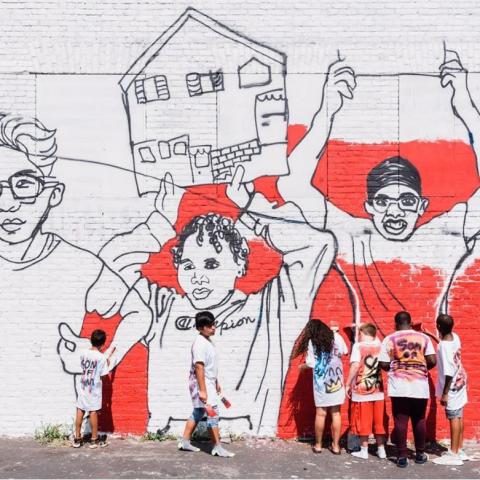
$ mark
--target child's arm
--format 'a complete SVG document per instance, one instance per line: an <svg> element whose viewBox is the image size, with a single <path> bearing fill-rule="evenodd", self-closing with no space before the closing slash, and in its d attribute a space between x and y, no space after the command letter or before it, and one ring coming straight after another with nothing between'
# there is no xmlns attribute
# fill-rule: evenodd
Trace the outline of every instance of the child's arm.
<svg viewBox="0 0 480 480"><path fill-rule="evenodd" d="M445 382L440 402L442 406L447 406L448 400L448 395L453 377L451 376L446 375L445 378Z"/></svg>
<svg viewBox="0 0 480 480"><path fill-rule="evenodd" d="M205 368L203 363L201 362L196 362L195 365L195 372L199 388L199 396L200 400L204 403L207 403L207 393L205 379Z"/></svg>
<svg viewBox="0 0 480 480"><path fill-rule="evenodd" d="M349 398L351 398L351 393L354 381L356 379L360 365L360 363L358 362L352 362L351 364L350 362L350 367L349 372L346 383L346 391Z"/></svg>

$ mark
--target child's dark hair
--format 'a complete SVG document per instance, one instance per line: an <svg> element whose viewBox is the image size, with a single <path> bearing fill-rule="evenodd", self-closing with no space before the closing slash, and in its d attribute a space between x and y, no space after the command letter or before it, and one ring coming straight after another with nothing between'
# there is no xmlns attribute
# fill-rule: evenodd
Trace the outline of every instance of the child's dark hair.
<svg viewBox="0 0 480 480"><path fill-rule="evenodd" d="M366 335L373 337L375 337L377 333L377 328L374 324L370 323L364 323L360 325L359 330Z"/></svg>
<svg viewBox="0 0 480 480"><path fill-rule="evenodd" d="M235 263L240 266L243 274L245 274L248 267L248 260L249 248L246 240L235 227L235 223L233 219L214 213L209 213L206 215L200 215L193 218L183 229L180 234L177 246L172 249L174 263L176 267L181 263L185 241L192 235L195 235L197 245L201 246L205 243L210 243L214 248L217 253L221 252L223 247L220 240L222 240L226 242L233 256Z"/></svg>
<svg viewBox="0 0 480 480"><path fill-rule="evenodd" d="M199 330L206 326L212 326L215 322L215 318L213 314L211 312L207 311L201 311L203 312L198 312L195 317L195 326L197 330Z"/></svg>
<svg viewBox="0 0 480 480"><path fill-rule="evenodd" d="M334 339L334 333L323 321L316 319L311 319L305 327L292 353L292 358L295 358L307 352L309 340L311 340L314 348L315 353L318 357L322 352L331 353L333 349Z"/></svg>
<svg viewBox="0 0 480 480"><path fill-rule="evenodd" d="M453 318L449 315L445 314L441 314L437 317L436 324L437 328L441 335L444 336L449 334L453 331L454 322Z"/></svg>
<svg viewBox="0 0 480 480"><path fill-rule="evenodd" d="M409 312L405 311L399 311L395 316L395 324L397 327L411 325L411 316Z"/></svg>
<svg viewBox="0 0 480 480"><path fill-rule="evenodd" d="M100 329L97 329L92 332L90 340L93 347L97 347L97 348L101 347L105 344L106 340L106 332Z"/></svg>

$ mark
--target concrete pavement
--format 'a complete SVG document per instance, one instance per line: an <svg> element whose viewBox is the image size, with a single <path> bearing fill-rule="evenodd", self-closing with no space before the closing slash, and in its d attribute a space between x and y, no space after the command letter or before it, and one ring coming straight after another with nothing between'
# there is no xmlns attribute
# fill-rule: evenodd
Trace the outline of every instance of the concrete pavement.
<svg viewBox="0 0 480 480"><path fill-rule="evenodd" d="M412 461L407 469L400 469L391 461L379 459L372 455L368 461L361 461L344 452L341 456L335 456L326 449L320 454L313 454L309 444L292 441L261 439L251 439L239 440L224 446L237 454L235 458L223 459L209 455L210 447L209 443L196 443L203 451L198 453L181 452L176 449L176 441L144 441L128 437L109 439L110 444L106 447L93 450L86 447L74 449L64 444L60 446L41 445L32 439L12 439L0 438L0 478L218 478L403 478L480 478L480 447L476 444L467 445L467 450L475 455L478 461L466 462L462 467L445 467L432 464L415 465ZM395 453L390 449L389 454Z"/></svg>

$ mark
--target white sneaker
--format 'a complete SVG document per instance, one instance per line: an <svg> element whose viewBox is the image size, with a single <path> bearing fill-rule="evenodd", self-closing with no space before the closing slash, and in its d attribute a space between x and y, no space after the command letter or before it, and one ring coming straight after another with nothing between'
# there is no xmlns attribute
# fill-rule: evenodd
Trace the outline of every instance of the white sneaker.
<svg viewBox="0 0 480 480"><path fill-rule="evenodd" d="M377 450L377 456L381 459L386 459L387 457L385 448L384 446L382 447L378 447Z"/></svg>
<svg viewBox="0 0 480 480"><path fill-rule="evenodd" d="M366 460L368 459L368 450L366 451L361 450L359 451L355 451L351 453L351 455L357 458L363 459Z"/></svg>
<svg viewBox="0 0 480 480"><path fill-rule="evenodd" d="M463 461L460 459L458 455L456 455L449 451L447 451L440 457L433 460L433 464L434 463L438 465L453 466L459 466L463 465Z"/></svg>
<svg viewBox="0 0 480 480"><path fill-rule="evenodd" d="M200 451L200 449L194 446L189 442L183 441L185 440L180 440L177 445L178 449L183 451L198 452Z"/></svg>
<svg viewBox="0 0 480 480"><path fill-rule="evenodd" d="M463 461L470 461L472 460L465 451L464 449L459 449L458 452L457 456Z"/></svg>
<svg viewBox="0 0 480 480"><path fill-rule="evenodd" d="M211 455L216 456L230 458L235 456L235 453L231 452L227 450L222 446L220 445L216 445L212 450Z"/></svg>

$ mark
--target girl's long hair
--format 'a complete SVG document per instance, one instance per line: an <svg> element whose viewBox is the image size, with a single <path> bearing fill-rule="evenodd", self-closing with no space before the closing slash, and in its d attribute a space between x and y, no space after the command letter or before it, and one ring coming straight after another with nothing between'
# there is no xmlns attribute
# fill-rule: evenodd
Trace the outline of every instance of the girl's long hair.
<svg viewBox="0 0 480 480"><path fill-rule="evenodd" d="M313 345L315 354L319 357L322 352L331 353L333 349L334 339L334 333L325 323L318 319L310 319L304 329L292 353L292 359L306 353L308 349L309 340L311 340Z"/></svg>

